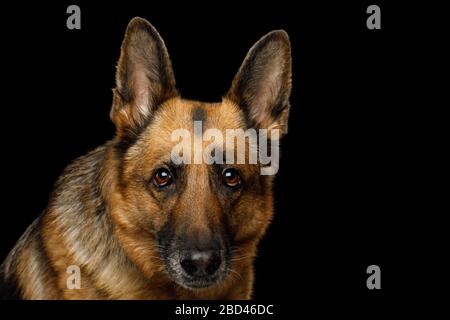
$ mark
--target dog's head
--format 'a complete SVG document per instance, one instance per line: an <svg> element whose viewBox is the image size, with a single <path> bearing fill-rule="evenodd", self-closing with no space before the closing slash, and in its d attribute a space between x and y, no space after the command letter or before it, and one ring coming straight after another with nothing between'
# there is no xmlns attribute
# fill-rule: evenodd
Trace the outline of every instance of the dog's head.
<svg viewBox="0 0 450 320"><path fill-rule="evenodd" d="M272 205L271 176L261 174L261 163L217 161L213 163L202 162L202 152L208 152L217 158L219 149L223 151L221 157L228 152L240 152L237 147L212 137L222 132L225 138L228 129L279 129L281 137L287 130L287 125L291 84L291 59L289 38L284 31L275 31L266 35L252 47L234 79L229 92L220 103L204 103L182 99L177 92L174 75L168 53L161 37L151 24L140 18L134 18L127 28L117 68L117 85L115 90L111 117L117 129L116 154L118 171L111 209L120 241L130 257L146 275L151 276L159 269L165 272L178 284L187 288L201 288L210 286L234 275L252 264L257 243L265 231L272 217ZM185 149L180 149L181 136L174 134L180 130L189 138ZM250 140L245 138L244 159L249 160ZM174 154L193 161L174 161ZM207 149L213 145L218 149Z"/></svg>

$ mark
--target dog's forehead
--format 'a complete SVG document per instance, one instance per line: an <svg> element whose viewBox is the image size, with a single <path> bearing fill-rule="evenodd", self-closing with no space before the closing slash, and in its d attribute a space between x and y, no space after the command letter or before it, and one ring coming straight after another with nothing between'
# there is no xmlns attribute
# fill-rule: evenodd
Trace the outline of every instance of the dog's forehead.
<svg viewBox="0 0 450 320"><path fill-rule="evenodd" d="M170 122L169 125L172 131L178 129L185 129L194 132L194 122L201 122L203 129L211 129L212 128L221 130L241 128L245 125L242 114L237 106L227 100L217 103L207 103L196 101L177 99L173 99L164 104L163 104L155 115L153 123L159 127L160 125L159 121Z"/></svg>
<svg viewBox="0 0 450 320"><path fill-rule="evenodd" d="M178 141L173 141L173 134L179 130L187 130L191 135L202 133L206 130L211 129L216 129L225 134L227 129L245 128L245 122L244 117L238 106L226 100L218 103L207 103L176 98L169 101L160 106L146 131L145 137L151 145L155 140L162 144L166 143L171 144Z"/></svg>
<svg viewBox="0 0 450 320"><path fill-rule="evenodd" d="M128 151L128 157L138 159L146 162L159 161L162 159L170 160L170 155L174 146L180 143L179 129L189 133L191 138L200 133L202 134L209 129L217 129L225 136L227 129L236 129L240 128L245 129L246 124L243 113L238 106L227 100L217 103L206 103L176 98L168 101L161 105L154 114L148 126L140 136L138 142ZM211 142L203 141L205 145Z"/></svg>

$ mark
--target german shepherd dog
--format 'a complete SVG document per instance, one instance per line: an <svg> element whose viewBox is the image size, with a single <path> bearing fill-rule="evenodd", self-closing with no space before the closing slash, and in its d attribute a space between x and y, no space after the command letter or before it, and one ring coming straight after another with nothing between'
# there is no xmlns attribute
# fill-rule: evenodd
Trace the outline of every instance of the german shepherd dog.
<svg viewBox="0 0 450 320"><path fill-rule="evenodd" d="M164 42L154 27L146 20L136 17L130 21L122 43L110 116L116 128L115 138L76 160L66 168L54 186L47 208L28 228L0 267L0 282L4 298L35 299L251 299L254 276L253 264L258 244L273 216L272 175L260 175L261 164L173 164L170 156L174 143L170 138L173 131L181 127L192 131L193 121L202 121L204 128L215 128L224 132L228 129L278 129L280 138L287 132L291 78L291 49L287 33L281 30L268 33L252 47L234 79L230 90L219 103L206 103L182 99L177 90L170 59ZM68 286L69 266L78 266L80 286L75 288Z"/></svg>

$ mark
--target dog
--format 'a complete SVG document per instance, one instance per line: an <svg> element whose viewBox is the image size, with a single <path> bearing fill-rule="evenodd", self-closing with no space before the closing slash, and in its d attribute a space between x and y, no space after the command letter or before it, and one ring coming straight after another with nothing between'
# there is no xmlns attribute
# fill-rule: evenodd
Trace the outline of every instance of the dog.
<svg viewBox="0 0 450 320"><path fill-rule="evenodd" d="M147 20L137 17L131 20L126 30L118 63L110 117L116 128L115 136L103 145L74 161L65 169L53 188L47 208L27 229L0 267L0 279L3 298L16 299L252 299L254 272L253 264L257 251L257 246L273 218L273 176L260 174L261 164L173 164L170 154L175 142L170 139L172 131L182 128L192 131L193 121L201 121L205 128L215 128L223 132L229 129L278 129L281 137L287 133L292 74L290 41L286 31L273 31L261 38L250 50L232 82L231 88L219 103L205 103L183 99L177 91L174 74L165 44L156 30ZM73 276L68 270L79 271L79 286L74 288L67 279Z"/></svg>

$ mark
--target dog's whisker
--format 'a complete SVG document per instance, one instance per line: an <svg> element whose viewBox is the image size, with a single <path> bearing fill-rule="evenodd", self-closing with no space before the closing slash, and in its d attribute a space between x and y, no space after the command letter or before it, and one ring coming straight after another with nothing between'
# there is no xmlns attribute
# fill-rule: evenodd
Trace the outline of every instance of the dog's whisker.
<svg viewBox="0 0 450 320"><path fill-rule="evenodd" d="M244 260L250 258L250 255L249 257L245 257L233 259L231 259L232 262Z"/></svg>
<svg viewBox="0 0 450 320"><path fill-rule="evenodd" d="M249 254L245 255L239 255L233 256L231 260L233 261L238 260L240 260L248 258L253 257L253 255Z"/></svg>
<svg viewBox="0 0 450 320"><path fill-rule="evenodd" d="M241 275L236 271L232 269L228 270L230 271L230 275L234 275L238 277L240 281L241 280L243 279Z"/></svg>

